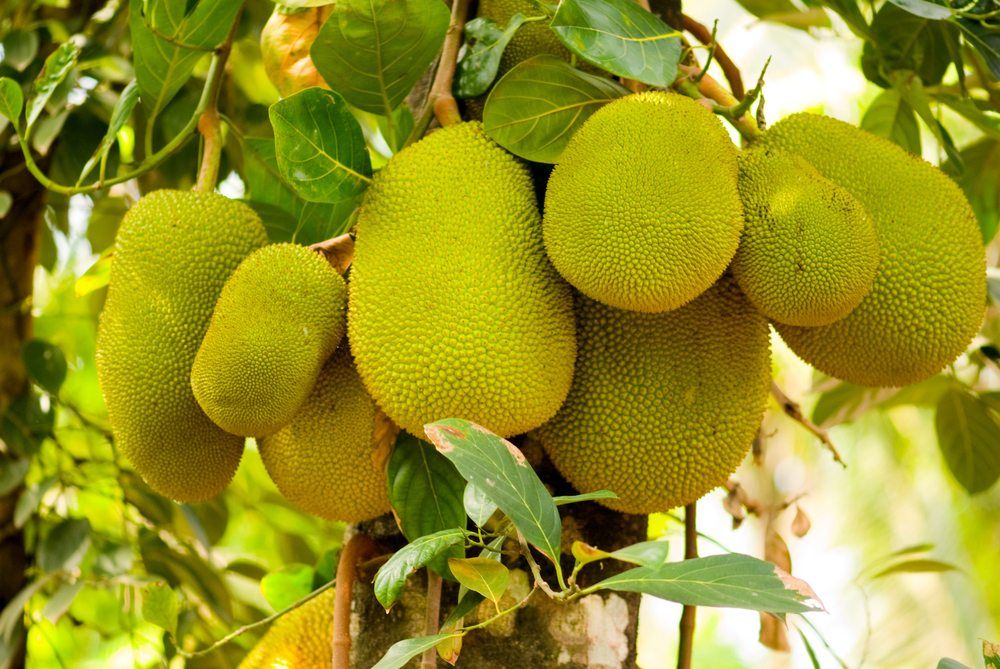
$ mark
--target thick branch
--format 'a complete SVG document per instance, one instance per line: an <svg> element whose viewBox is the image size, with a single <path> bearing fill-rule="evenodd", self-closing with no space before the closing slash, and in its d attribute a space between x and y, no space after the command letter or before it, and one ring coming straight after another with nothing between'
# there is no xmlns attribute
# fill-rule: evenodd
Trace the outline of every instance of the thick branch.
<svg viewBox="0 0 1000 669"><path fill-rule="evenodd" d="M453 0L450 23L429 97L429 102L438 121L443 126L453 125L462 122L457 103L452 94L452 87L459 49L462 43L462 35L468 11L469 0Z"/></svg>
<svg viewBox="0 0 1000 669"><path fill-rule="evenodd" d="M714 45L714 58L719 64L724 73L734 97L741 100L745 97L745 89L740 71L719 43L713 40L712 32L706 26L687 15L682 16L684 30L692 34L698 41L707 46Z"/></svg>
<svg viewBox="0 0 1000 669"><path fill-rule="evenodd" d="M203 151L196 184L193 190L207 192L214 191L217 183L223 145L222 130L218 107L218 103L223 77L218 75L206 89L208 94L207 105L198 120L198 130L203 137ZM241 9L233 23L225 42L216 51L218 69L223 72L231 50L232 43L240 19Z"/></svg>
<svg viewBox="0 0 1000 669"><path fill-rule="evenodd" d="M356 579L359 564L377 555L377 547L374 541L365 534L355 534L348 541L340 554L336 578L336 587L333 620L332 647L332 669L350 669L351 636L350 631L351 606L353 586Z"/></svg>
<svg viewBox="0 0 1000 669"><path fill-rule="evenodd" d="M692 669L692 660L696 611L696 607L684 605L679 626L678 669ZM698 550L697 546L698 534L696 524L696 501L685 507L685 559L693 559L698 557Z"/></svg>
<svg viewBox="0 0 1000 669"><path fill-rule="evenodd" d="M826 431L813 423L803 413L799 404L790 399L778 385L772 381L771 388L771 393L786 415L800 424L819 439L825 448L831 452L835 461L846 468L846 465Z"/></svg>

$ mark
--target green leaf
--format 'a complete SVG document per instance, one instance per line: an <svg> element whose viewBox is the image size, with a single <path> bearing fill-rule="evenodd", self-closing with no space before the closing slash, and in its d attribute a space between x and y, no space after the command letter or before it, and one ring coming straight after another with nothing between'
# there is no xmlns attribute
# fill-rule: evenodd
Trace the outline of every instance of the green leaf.
<svg viewBox="0 0 1000 669"><path fill-rule="evenodd" d="M123 89L113 108L107 131L91 157L85 164L80 173L79 179L81 183L87 176L107 155L114 143L119 132L129 119L135 106L139 100L139 89L137 83L133 80Z"/></svg>
<svg viewBox="0 0 1000 669"><path fill-rule="evenodd" d="M371 179L371 165L361 128L340 95L329 90L313 87L299 92L272 105L268 113L275 132L276 158L281 175L300 197L313 202L335 203L361 194Z"/></svg>
<svg viewBox="0 0 1000 669"><path fill-rule="evenodd" d="M9 191L4 190L0 190L0 219L3 219L8 214L13 203L13 197ZM1 127L0 131L2 131Z"/></svg>
<svg viewBox="0 0 1000 669"><path fill-rule="evenodd" d="M51 96L76 64L81 49L73 42L64 42L46 58L44 66L34 82L31 93L26 104L26 128L31 128L37 120Z"/></svg>
<svg viewBox="0 0 1000 669"><path fill-rule="evenodd" d="M922 558L924 559L916 559L906 560L899 562L884 569L872 576L872 580L899 573L936 573L960 570L954 565L937 560Z"/></svg>
<svg viewBox="0 0 1000 669"><path fill-rule="evenodd" d="M963 149L961 153L961 166L953 161L946 162L943 166L944 171L953 177L963 190L977 216L984 243L989 243L995 235L1000 225L1000 180L996 179L1000 171L1000 139L983 139Z"/></svg>
<svg viewBox="0 0 1000 669"><path fill-rule="evenodd" d="M771 563L742 554L727 554L663 564L657 567L640 566L610 577L593 586L593 590L604 589L642 593L686 605L740 608L779 614L823 610L822 605L808 584L791 576Z"/></svg>
<svg viewBox="0 0 1000 669"><path fill-rule="evenodd" d="M76 597L83 588L84 583L81 579L75 582L63 584L49 599L42 612L43 617L53 624L57 623L71 606Z"/></svg>
<svg viewBox="0 0 1000 669"><path fill-rule="evenodd" d="M270 605L276 610L281 610L306 596L313 590L314 570L311 566L301 564L285 565L278 570L267 574L260 582L261 593Z"/></svg>
<svg viewBox="0 0 1000 669"><path fill-rule="evenodd" d="M310 51L313 62L325 81L355 107L372 113L388 115L400 104L434 59L442 46L449 23L450 15L446 5L439 0L338 0L330 16L319 31Z"/></svg>
<svg viewBox="0 0 1000 669"><path fill-rule="evenodd" d="M921 142L919 126L913 109L896 88L885 90L876 98L865 112L860 125L862 129L890 140L917 156L921 156Z"/></svg>
<svg viewBox="0 0 1000 669"><path fill-rule="evenodd" d="M64 570L70 571L76 568L81 562L91 543L89 521L83 518L63 520L49 531L42 542L38 552L38 565L45 572L50 573Z"/></svg>
<svg viewBox="0 0 1000 669"><path fill-rule="evenodd" d="M1000 644L990 642L983 640L982 645L984 662L985 662L986 669L1000 669Z"/></svg>
<svg viewBox="0 0 1000 669"><path fill-rule="evenodd" d="M949 658L942 658L937 665L937 669L972 669L964 664L953 659Z"/></svg>
<svg viewBox="0 0 1000 669"><path fill-rule="evenodd" d="M40 482L39 484L30 486L24 490L16 502L14 516L14 527L21 528L38 508L44 495L55 483L58 479L55 477L49 477Z"/></svg>
<svg viewBox="0 0 1000 669"><path fill-rule="evenodd" d="M465 487L463 498L463 504L465 512L468 516L477 526L482 527L486 524L498 508L483 491L471 483L468 483Z"/></svg>
<svg viewBox="0 0 1000 669"><path fill-rule="evenodd" d="M66 377L67 371L67 364L64 354L60 348L46 341L38 339L32 339L25 343L22 350L22 357L27 371L32 380L47 392L53 395L57 394Z"/></svg>
<svg viewBox="0 0 1000 669"><path fill-rule="evenodd" d="M153 583L143 588L142 615L145 620L167 631L172 635L176 635L179 611L178 595L165 583Z"/></svg>
<svg viewBox="0 0 1000 669"><path fill-rule="evenodd" d="M454 82L454 93L457 98L470 98L479 96L486 92L497 75L503 53L510 41L524 22L525 18L521 13L515 13L502 31L494 22L484 17L478 17L466 23L464 30L467 44L463 53L457 64Z"/></svg>
<svg viewBox="0 0 1000 669"><path fill-rule="evenodd" d="M4 457L0 459L0 496L5 496L21 485L26 475L31 463L31 459L27 457L17 458L12 458Z"/></svg>
<svg viewBox="0 0 1000 669"><path fill-rule="evenodd" d="M472 591L477 592L497 605L509 585L510 572L504 565L497 561L487 557L473 557L460 559L452 558L447 561L452 573L460 584Z"/></svg>
<svg viewBox="0 0 1000 669"><path fill-rule="evenodd" d="M952 54L956 52L957 29L949 22L932 21L915 15L887 2L877 12L871 26L871 39L865 43L862 54L862 71L869 80L885 88L891 87L890 74L895 71L914 71L926 86L940 83L953 58Z"/></svg>
<svg viewBox="0 0 1000 669"><path fill-rule="evenodd" d="M573 495L563 496L555 496L553 499L557 506L572 504L589 501L593 501L605 499L617 499L618 497L614 492L607 490L600 490L591 492Z"/></svg>
<svg viewBox="0 0 1000 669"><path fill-rule="evenodd" d="M945 393L938 403L935 424L940 448L949 469L961 485L971 494L982 492L991 487L1000 477L1000 434L1000 419L976 396L961 389L954 389Z"/></svg>
<svg viewBox="0 0 1000 669"><path fill-rule="evenodd" d="M822 669L815 651L812 646L812 645L801 629L796 628L805 649L810 660L811 666L815 669Z"/></svg>
<svg viewBox="0 0 1000 669"><path fill-rule="evenodd" d="M561 520L556 506L551 496L523 455L514 445L480 426L465 420L453 418L434 422L425 427L425 432L437 449L452 461L465 479L484 492L511 521L527 541L553 561L558 560L561 535Z"/></svg>
<svg viewBox="0 0 1000 669"><path fill-rule="evenodd" d="M446 639L462 636L458 633L442 633L434 635L412 638L397 642L391 646L387 652L371 669L401 669L412 659L433 648Z"/></svg>
<svg viewBox="0 0 1000 669"><path fill-rule="evenodd" d="M0 614L0 639L9 643L18 625L23 619L25 607L33 596L52 579L52 575L45 575L30 582L8 601Z"/></svg>
<svg viewBox="0 0 1000 669"><path fill-rule="evenodd" d="M931 20L943 20L951 17L954 11L948 7L933 3L926 0L889 0L890 2L912 14Z"/></svg>
<svg viewBox="0 0 1000 669"><path fill-rule="evenodd" d="M195 553L180 553L173 550L160 539L155 532L144 529L140 531L138 544L143 565L148 573L162 577L174 588L182 587L192 592L193 597L210 607L217 617L227 624L233 620L232 602L229 592L218 570Z"/></svg>
<svg viewBox="0 0 1000 669"><path fill-rule="evenodd" d="M631 0L563 0L552 20L551 27L566 47L585 60L616 75L633 79L655 86L667 87L672 84L677 75L677 68L681 55L681 34Z"/></svg>
<svg viewBox="0 0 1000 669"><path fill-rule="evenodd" d="M23 94L20 85L16 80L6 77L0 78L0 114L8 120L17 131L20 127L20 117L23 106Z"/></svg>
<svg viewBox="0 0 1000 669"><path fill-rule="evenodd" d="M24 71L26 67L32 63L37 55L39 47L39 38L37 32L30 30L11 30L2 38L2 63L11 67L18 71Z"/></svg>
<svg viewBox="0 0 1000 669"><path fill-rule="evenodd" d="M191 76L197 63L212 50L224 42L242 4L231 0L201 0L194 4L187 0L129 0L129 15L135 73L143 104L153 120L158 116Z"/></svg>
<svg viewBox="0 0 1000 669"><path fill-rule="evenodd" d="M407 578L418 569L425 566L438 556L443 554L451 548L464 543L465 531L457 528L442 531L416 539L398 551L378 570L374 580L374 588L376 597L386 610L392 607L402 591Z"/></svg>
<svg viewBox="0 0 1000 669"><path fill-rule="evenodd" d="M621 561L648 567L658 567L667 561L669 544L665 541L653 540L632 545L612 552L608 552L579 541L575 541L572 546L572 553L577 561L584 564L606 559L616 559Z"/></svg>
<svg viewBox="0 0 1000 669"><path fill-rule="evenodd" d="M961 157L949 134L937 118L930 105L930 99L920 79L912 74L899 72L892 77L893 85L912 108L936 138L937 142L945 151L951 160L961 164Z"/></svg>
<svg viewBox="0 0 1000 669"><path fill-rule="evenodd" d="M994 25L987 25L987 20L975 20L963 17L958 20L957 24L961 30L966 40L983 58L994 77L1000 79L1000 34Z"/></svg>
<svg viewBox="0 0 1000 669"><path fill-rule="evenodd" d="M547 55L540 55L519 63L501 78L489 95L483 113L484 131L499 144L516 155L537 162L556 163L571 136L593 113L606 104L630 92L610 78L584 73L561 59Z"/></svg>
<svg viewBox="0 0 1000 669"><path fill-rule="evenodd" d="M389 497L404 536L410 541L438 531L465 527L465 511L462 501L465 481L450 461L435 450L433 446L406 433L401 433L397 440L388 464Z"/></svg>

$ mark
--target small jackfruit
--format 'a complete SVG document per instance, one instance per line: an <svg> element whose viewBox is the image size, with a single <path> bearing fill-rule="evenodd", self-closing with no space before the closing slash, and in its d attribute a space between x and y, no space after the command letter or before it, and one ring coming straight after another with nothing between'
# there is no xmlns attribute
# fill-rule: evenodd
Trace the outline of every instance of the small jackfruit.
<svg viewBox="0 0 1000 669"><path fill-rule="evenodd" d="M305 511L330 520L357 522L371 519L389 511L386 474L386 456L376 448L376 405L366 391L354 367L348 346L340 347L323 368L316 384L305 403L292 421L277 433L258 441L259 451L266 469L281 493L288 501Z"/></svg>
<svg viewBox="0 0 1000 669"><path fill-rule="evenodd" d="M739 186L744 211L745 225L741 242L732 266L734 276L750 301L770 319L787 325L814 326L829 324L849 314L871 289L879 260L878 239L872 219L865 208L846 190L821 176L804 158L781 151L766 149L752 149L741 154Z"/></svg>
<svg viewBox="0 0 1000 669"><path fill-rule="evenodd" d="M96 354L99 377L117 447L127 457L141 477L157 492L180 501L200 501L218 494L231 480L241 457L244 439L224 432L205 415L194 398L190 382L191 367L224 282L245 256L268 242L261 220L248 206L217 194L160 190L143 196L125 215L117 235L106 303L100 320Z"/></svg>
<svg viewBox="0 0 1000 669"><path fill-rule="evenodd" d="M374 179L358 217L357 239L349 289L348 331L357 366L366 387L385 412L398 425L419 436L425 423L449 417L469 418L504 436L525 432L548 420L563 402L572 380L575 345L571 292L545 258L538 210L528 169L484 135L481 124L472 122L443 128L394 156Z"/></svg>
<svg viewBox="0 0 1000 669"><path fill-rule="evenodd" d="M502 56L498 73L498 78L522 61L537 55L548 54L569 61L571 57L569 50L563 45L554 31L549 27L548 21L528 21L519 27L505 49ZM542 10L531 0L479 0L477 16L493 20L501 30L507 26L514 15L519 14L526 18L543 16Z"/></svg>
<svg viewBox="0 0 1000 669"><path fill-rule="evenodd" d="M273 244L254 252L241 263L223 287L206 333L193 364L191 382L195 397L206 414L223 429L236 435L260 437L272 434L289 422L309 394L323 365L339 344L345 332L346 284L323 256L304 246L293 244Z"/></svg>
<svg viewBox="0 0 1000 669"><path fill-rule="evenodd" d="M330 588L299 607L278 619L239 664L238 669L329 669L332 665L332 631L335 590Z"/></svg>
<svg viewBox="0 0 1000 669"><path fill-rule="evenodd" d="M874 220L880 244L880 261L872 290L848 316L829 325L813 328L776 325L784 341L805 361L825 373L853 383L870 386L903 386L931 377L962 353L975 335L984 317L986 296L985 253L973 211L958 186L940 170L894 144L841 121L812 114L795 114L775 124L760 140L764 147L786 150L804 158L825 177L848 191L868 210Z"/></svg>
<svg viewBox="0 0 1000 669"><path fill-rule="evenodd" d="M769 329L765 318L749 303L728 275L688 305L669 312L653 314L615 309L581 296L578 302L578 361L573 385L565 404L554 418L534 433L559 471L580 491L612 490L619 498L600 501L610 508L627 513L648 514L691 503L725 481L747 453L762 419L770 386Z"/></svg>
<svg viewBox="0 0 1000 669"><path fill-rule="evenodd" d="M721 276L738 248L743 221L737 183L737 151L717 117L693 100L673 93L647 92L618 99L593 114L571 138L548 182L543 225L545 245L552 262L563 277L587 296L616 308L658 313L679 307L704 291Z"/></svg>

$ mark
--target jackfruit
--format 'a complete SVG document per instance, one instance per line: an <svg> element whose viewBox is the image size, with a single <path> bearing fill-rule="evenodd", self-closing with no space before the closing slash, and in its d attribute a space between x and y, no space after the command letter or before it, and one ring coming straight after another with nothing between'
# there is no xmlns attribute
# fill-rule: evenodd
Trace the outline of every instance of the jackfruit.
<svg viewBox="0 0 1000 669"><path fill-rule="evenodd" d="M674 311L657 314L618 310L581 296L577 303L579 352L575 377L568 399L555 417L533 433L560 472L580 491L612 490L619 498L600 501L610 508L627 513L648 514L691 503L725 481L748 452L765 410L770 384L769 330L766 320L746 299L728 275L692 302Z"/></svg>
<svg viewBox="0 0 1000 669"><path fill-rule="evenodd" d="M751 150L741 153L739 187L744 210L745 225L741 242L732 265L734 275L749 300L769 318L787 325L814 326L829 324L849 314L871 289L878 263L878 239L871 216L851 194L823 177L804 158L776 150Z"/></svg>
<svg viewBox="0 0 1000 669"><path fill-rule="evenodd" d="M345 332L346 287L344 281L323 256L304 246L293 244L274 244L254 252L242 262L223 287L209 326L193 364L191 382L195 397L206 414L223 429L236 435L260 437L272 434L289 422L309 394L323 365L339 344Z"/></svg>
<svg viewBox="0 0 1000 669"><path fill-rule="evenodd" d="M240 461L244 439L224 432L205 415L191 391L190 374L193 361L208 325L214 304L227 278L247 254L267 243L265 229L257 216L248 206L217 194L160 190L145 195L126 213L117 235L106 303L100 320L96 355L99 378L116 444L142 478L157 492L179 501L200 501L216 495L228 484Z"/></svg>
<svg viewBox="0 0 1000 669"><path fill-rule="evenodd" d="M903 386L933 376L962 353L975 335L984 317L986 297L985 253L973 211L958 186L941 171L890 142L838 120L810 114L795 114L777 123L759 140L764 147L783 149L803 157L826 178L846 189L869 211L875 223L880 243L880 261L872 290L848 316L829 325L815 328L776 325L778 332L795 353L822 372L853 383L870 386Z"/></svg>
<svg viewBox="0 0 1000 669"><path fill-rule="evenodd" d="M332 631L335 590L330 588L299 607L278 619L239 664L238 669L329 669L332 665Z"/></svg>
<svg viewBox="0 0 1000 669"><path fill-rule="evenodd" d="M305 403L290 423L277 433L258 442L259 451L266 469L281 493L288 501L305 511L330 520L357 522L372 519L390 510L387 494L386 457L375 448L376 405L365 390L352 361L347 345L340 347L323 368L316 384Z"/></svg>
<svg viewBox="0 0 1000 669"><path fill-rule="evenodd" d="M419 436L425 423L454 416L470 419L505 437L538 427L555 413L566 396L572 379L575 344L571 293L545 257L538 210L529 173L525 166L486 137L480 123L472 122L446 127L395 155L373 180L358 216L357 239L349 289L348 333L360 375L372 395L393 422Z"/></svg>
<svg viewBox="0 0 1000 669"><path fill-rule="evenodd" d="M567 61L571 60L571 54L548 24L548 20L527 22L520 26L506 47L502 56L498 73L498 78L522 61L537 55L544 54L552 55ZM501 30L507 26L513 16L518 13L527 19L545 15L532 0L480 0L477 15L494 21Z"/></svg>
<svg viewBox="0 0 1000 669"><path fill-rule="evenodd" d="M703 292L721 276L738 248L743 221L737 183L737 150L714 114L687 97L661 92L647 92L618 99L595 112L571 138L548 182L543 226L545 245L552 262L563 277L587 296L617 308L658 313L679 307Z"/></svg>

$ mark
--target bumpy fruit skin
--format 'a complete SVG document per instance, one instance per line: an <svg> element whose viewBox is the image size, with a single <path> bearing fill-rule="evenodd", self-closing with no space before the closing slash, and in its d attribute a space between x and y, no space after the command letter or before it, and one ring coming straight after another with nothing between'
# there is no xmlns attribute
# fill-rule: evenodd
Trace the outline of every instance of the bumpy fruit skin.
<svg viewBox="0 0 1000 669"><path fill-rule="evenodd" d="M533 21L521 25L507 46L502 56L498 73L498 78L522 61L539 54L549 54L568 61L571 54L561 42L554 31L549 28L547 21ZM532 0L480 0L477 15L494 21L501 30L507 25L514 14L519 13L526 18L541 16L542 12Z"/></svg>
<svg viewBox="0 0 1000 669"><path fill-rule="evenodd" d="M331 643L335 591L330 588L295 610L278 619L241 662L238 669L328 669L332 666Z"/></svg>
<svg viewBox="0 0 1000 669"><path fill-rule="evenodd" d="M261 53L265 72L282 96L286 97L311 86L329 88L312 61L310 50L320 29L332 11L333 5L307 8L293 13L284 12L276 8L261 32Z"/></svg>
<svg viewBox="0 0 1000 669"><path fill-rule="evenodd" d="M770 380L769 330L765 317L755 310L728 275L694 301L672 312L649 314L615 309L583 297L577 301L579 354L576 373L570 395L556 417L534 433L560 472L580 491L612 490L619 498L600 502L617 511L641 514L659 512L693 502L726 480L745 456L758 429L767 400Z"/></svg>
<svg viewBox="0 0 1000 669"><path fill-rule="evenodd" d="M345 332L346 286L344 280L321 255L304 246L293 244L274 244L254 252L241 263L223 287L209 326L193 364L191 382L195 397L206 414L223 429L237 435L259 437L273 434L291 420L309 394L323 365L339 344Z"/></svg>
<svg viewBox="0 0 1000 669"><path fill-rule="evenodd" d="M737 186L737 151L717 118L695 101L672 93L648 92L615 100L592 115L570 140L549 180L545 199L544 238L549 257L562 276L587 296L616 308L659 313L682 306L717 281L736 252L744 222Z"/></svg>
<svg viewBox="0 0 1000 669"><path fill-rule="evenodd" d="M458 416L479 423L505 437L538 427L555 413L566 396L572 379L575 344L571 292L545 258L538 209L527 168L486 137L480 123L465 123L441 129L395 156L377 175L358 217L357 242L349 289L348 333L361 377L371 394L390 418L411 433L422 436L424 423Z"/></svg>
<svg viewBox="0 0 1000 669"><path fill-rule="evenodd" d="M267 243L266 231L257 215L245 205L217 194L161 190L146 195L126 213L117 236L106 304L100 320L96 353L99 378L116 444L146 482L158 492L179 501L200 501L218 494L231 480L241 457L244 439L224 432L207 417L196 402L190 386L190 369L211 317L212 310L225 281L246 255Z"/></svg>
<svg viewBox="0 0 1000 669"><path fill-rule="evenodd" d="M822 175L849 191L873 216L880 243L880 261L873 288L852 313L831 325L815 328L776 325L783 339L805 361L827 374L861 385L896 387L918 382L935 374L961 354L977 332L984 316L986 296L985 255L975 216L959 187L941 171L890 142L842 122L817 115L795 114L774 125L761 139L763 146L787 150L808 160Z"/></svg>
<svg viewBox="0 0 1000 669"><path fill-rule="evenodd" d="M740 157L739 185L745 220L743 236L732 266L734 275L750 301L770 319L787 325L810 326L827 325L848 315L871 290L879 260L878 237L871 217L863 206L845 189L824 178L804 158L778 150L763 148L744 152Z"/></svg>
<svg viewBox="0 0 1000 669"><path fill-rule="evenodd" d="M292 422L277 433L259 441L259 451L268 473L286 499L305 511L330 520L357 522L371 519L389 511L385 462L375 447L376 405L365 390L352 362L347 345L341 347L325 365L311 394Z"/></svg>

